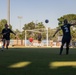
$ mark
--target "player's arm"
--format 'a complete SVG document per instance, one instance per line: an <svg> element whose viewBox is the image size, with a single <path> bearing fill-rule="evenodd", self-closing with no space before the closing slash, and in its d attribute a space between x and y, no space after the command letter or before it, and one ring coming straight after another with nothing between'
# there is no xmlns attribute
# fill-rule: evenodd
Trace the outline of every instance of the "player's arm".
<svg viewBox="0 0 76 75"><path fill-rule="evenodd" d="M4 28L0 34L5 35L6 34Z"/></svg>
<svg viewBox="0 0 76 75"><path fill-rule="evenodd" d="M9 31L15 35L15 39L18 38L17 34L15 33L11 30Z"/></svg>
<svg viewBox="0 0 76 75"><path fill-rule="evenodd" d="M14 33L11 29L10 32L14 34L15 35L17 34L15 33Z"/></svg>
<svg viewBox="0 0 76 75"><path fill-rule="evenodd" d="M74 26L76 25L76 22L72 24L69 25Z"/></svg>
<svg viewBox="0 0 76 75"><path fill-rule="evenodd" d="M58 28L54 34L53 37L58 33L56 32L58 32L62 29Z"/></svg>

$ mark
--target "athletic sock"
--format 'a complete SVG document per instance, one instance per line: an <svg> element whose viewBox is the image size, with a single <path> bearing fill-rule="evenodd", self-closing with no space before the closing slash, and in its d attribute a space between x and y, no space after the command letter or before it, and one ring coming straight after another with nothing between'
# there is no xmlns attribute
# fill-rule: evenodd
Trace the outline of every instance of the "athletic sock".
<svg viewBox="0 0 76 75"><path fill-rule="evenodd" d="M2 44L2 48L1 51L3 51L4 47Z"/></svg>
<svg viewBox="0 0 76 75"><path fill-rule="evenodd" d="M8 49L8 46L6 46L6 49Z"/></svg>
<svg viewBox="0 0 76 75"><path fill-rule="evenodd" d="M63 50L63 46L61 46L60 51L59 55L60 54L61 55Z"/></svg>
<svg viewBox="0 0 76 75"><path fill-rule="evenodd" d="M2 46L2 49L4 49L4 46Z"/></svg>

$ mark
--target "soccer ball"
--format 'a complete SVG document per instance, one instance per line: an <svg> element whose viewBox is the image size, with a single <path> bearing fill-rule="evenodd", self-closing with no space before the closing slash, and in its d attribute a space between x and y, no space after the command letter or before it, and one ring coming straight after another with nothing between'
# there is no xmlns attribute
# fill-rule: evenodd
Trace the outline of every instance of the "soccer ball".
<svg viewBox="0 0 76 75"><path fill-rule="evenodd" d="M47 19L46 18L45 23L48 23L50 21Z"/></svg>

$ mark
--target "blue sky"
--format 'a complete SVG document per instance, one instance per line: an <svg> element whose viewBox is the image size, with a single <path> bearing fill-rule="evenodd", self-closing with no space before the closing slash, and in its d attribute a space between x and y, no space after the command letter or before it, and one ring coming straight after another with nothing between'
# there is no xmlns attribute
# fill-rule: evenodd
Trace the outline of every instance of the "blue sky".
<svg viewBox="0 0 76 75"><path fill-rule="evenodd" d="M28 23L32 21L37 22L43 22L45 25L51 28L54 28L58 26L58 22L57 19L64 15L69 14L76 14L76 0L10 0L10 22L13 28L13 29L17 29L17 28L19 29L23 27L25 23ZM0 0L0 20L3 19L7 19L7 0ZM45 21L45 19L49 19L49 23L47 24L44 23ZM21 26L20 23L20 18L19 20L18 16L22 16L21 22Z"/></svg>

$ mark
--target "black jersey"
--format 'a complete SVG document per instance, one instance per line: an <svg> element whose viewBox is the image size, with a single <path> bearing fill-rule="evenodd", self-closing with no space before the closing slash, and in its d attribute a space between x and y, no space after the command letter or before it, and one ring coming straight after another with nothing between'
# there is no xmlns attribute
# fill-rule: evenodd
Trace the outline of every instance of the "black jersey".
<svg viewBox="0 0 76 75"><path fill-rule="evenodd" d="M40 35L38 35L38 41L41 41L42 36Z"/></svg>
<svg viewBox="0 0 76 75"><path fill-rule="evenodd" d="M66 25L61 26L61 28L63 32L63 37L71 37L70 27L71 25L70 24L66 24Z"/></svg>
<svg viewBox="0 0 76 75"><path fill-rule="evenodd" d="M7 39L10 40L10 33L15 33L10 29L5 29L5 27L2 31L3 37L3 39Z"/></svg>

